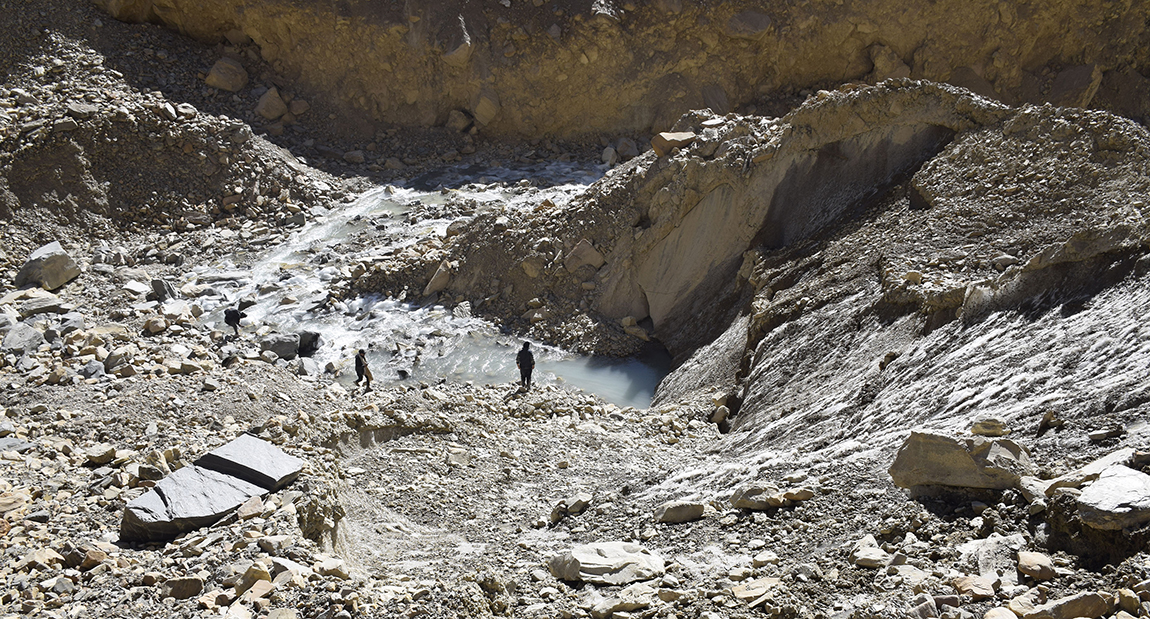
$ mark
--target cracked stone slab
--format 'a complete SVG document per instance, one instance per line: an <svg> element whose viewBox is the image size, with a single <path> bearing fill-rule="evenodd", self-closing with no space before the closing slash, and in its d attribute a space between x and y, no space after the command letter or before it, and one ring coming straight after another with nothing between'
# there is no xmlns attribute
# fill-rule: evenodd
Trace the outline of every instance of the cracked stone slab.
<svg viewBox="0 0 1150 619"><path fill-rule="evenodd" d="M121 524L120 538L125 541L154 541L171 539L182 533L212 524L254 496L261 495L267 491L262 487L226 474L193 465L181 468L162 480L152 490L126 504Z"/></svg>
<svg viewBox="0 0 1150 619"><path fill-rule="evenodd" d="M268 491L275 491L291 483L301 472L304 464L303 460L287 454L274 445L249 434L243 434L234 440L202 456L194 462L197 466L233 476L259 486Z"/></svg>

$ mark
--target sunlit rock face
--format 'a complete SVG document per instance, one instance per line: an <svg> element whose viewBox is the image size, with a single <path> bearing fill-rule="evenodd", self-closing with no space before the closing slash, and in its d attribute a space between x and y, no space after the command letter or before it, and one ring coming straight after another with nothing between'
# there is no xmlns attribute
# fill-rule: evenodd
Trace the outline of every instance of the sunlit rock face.
<svg viewBox="0 0 1150 619"><path fill-rule="evenodd" d="M1038 415L1053 401L1083 410L1136 405L1147 367L1124 361L1142 349L1138 312L1148 292L1142 279L1150 176L1150 137L1142 126L1107 113L1049 106L1010 107L946 85L893 79L877 86L823 91L781 119L690 112L672 130L695 137L659 155L653 150L617 168L569 204L530 215L510 237L488 217L479 217L460 237L458 248L487 247L467 254L454 281L461 293L485 271L503 274L506 295L493 303L523 304L543 288L556 297L584 298L591 317L646 327L681 363L655 396L659 404L726 394L734 447L804 446L810 450L892 448L916 423L965 430L977 415L992 412L1011 424ZM594 244L604 263L571 273L555 265L585 239ZM532 280L520 263L534 256L554 275ZM556 313L552 321L576 324L583 312ZM1087 333L1112 334L1093 341Z"/></svg>
<svg viewBox="0 0 1150 619"><path fill-rule="evenodd" d="M756 108L776 114L776 97L849 81L870 82L907 77L951 83L1011 104L1052 102L1058 105L1099 107L1139 118L1147 114L1148 36L1144 28L1150 9L1145 3L1045 2L1018 8L990 0L934 2L908 10L904 1L779 3L726 2L714 5L673 0L635 2L515 1L393 3L377 0L328 3L288 0L254 3L231 0L97 0L97 4L124 21L155 21L205 41L229 43L240 59L248 51L268 61L298 91L332 99L356 118L413 126L451 125L465 130L473 126L487 134L537 137L668 130L686 110L708 108L719 114ZM1090 27L1067 30L1067 23L1090 23Z"/></svg>

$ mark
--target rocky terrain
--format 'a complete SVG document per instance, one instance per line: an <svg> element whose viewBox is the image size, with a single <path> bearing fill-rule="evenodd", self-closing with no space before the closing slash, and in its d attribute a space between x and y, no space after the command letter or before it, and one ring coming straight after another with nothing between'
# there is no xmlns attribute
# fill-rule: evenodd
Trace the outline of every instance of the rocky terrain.
<svg viewBox="0 0 1150 619"><path fill-rule="evenodd" d="M637 123L575 103L525 132L516 98L500 83L501 112L470 132L487 104L461 105L473 84L455 89L433 79L409 103L428 117L404 117L388 94L355 105L354 83L300 67L329 42L301 27L303 3L284 8L279 31L260 29L270 4L235 17L206 2L196 14L178 2L104 2L118 16L173 25L215 47L149 24L123 24L85 3L0 3L0 213L5 239L0 255L0 617L700 617L1118 618L1150 616L1150 456L1146 453L1149 351L1143 315L1150 293L1146 220L1150 135L1137 121L1080 106L1017 105L1030 74L1057 80L1067 53L1039 44L989 74L1000 100L930 80L988 53L937 40L901 68L872 44L887 27L854 19L842 55L868 54L875 68L820 70L836 62L812 53L757 96L727 86L728 110L686 97ZM587 353L628 354L661 344L677 361L649 408L622 407L547 379L523 392L506 380L379 379L370 393L352 383L346 360L317 364L310 332L277 333L268 304L311 305L313 316L357 318L353 300L373 293L484 317L505 332ZM121 526L126 509L245 432L303 461L300 476L281 490L255 491L212 523L172 539L144 542ZM338 214L362 192L389 184L440 191L394 219L445 222L444 229L379 256L401 228L370 224L307 257L329 273L317 289L294 292L292 273L241 297L261 256ZM588 28L608 32L660 13L707 42L718 23L764 55L798 34L799 7L772 16L709 14L689 3L579 7L517 3L487 33L523 25L506 63L525 56L544 7L559 22L561 43ZM1100 12L1074 5L1100 23L1110 48L1101 48L1087 90L1119 89L1112 74L1141 66L1138 34L1123 31L1139 7ZM353 3L342 6L350 42L368 15L390 44L452 20ZM537 186L547 165L602 161L605 177L585 189ZM436 60L461 71L492 60L477 34L474 50ZM1054 2L1025 21L1045 33L1070 8ZM238 305L252 313L236 334L222 323L221 309ZM795 94L799 89L862 77L895 79ZM478 180L476 174L510 165L522 180ZM396 93L419 62L394 60ZM566 136L504 143L493 136L553 132ZM479 190L517 198L494 206L467 197ZM570 137L571 113L586 115L587 137ZM643 95L620 93L619 104L642 107ZM1022 16L994 9L1005 29Z"/></svg>

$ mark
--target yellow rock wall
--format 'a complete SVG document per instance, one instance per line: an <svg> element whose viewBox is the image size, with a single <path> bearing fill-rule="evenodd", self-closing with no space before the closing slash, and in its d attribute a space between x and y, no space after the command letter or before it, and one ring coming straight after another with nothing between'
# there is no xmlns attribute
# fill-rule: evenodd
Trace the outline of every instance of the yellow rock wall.
<svg viewBox="0 0 1150 619"><path fill-rule="evenodd" d="M1064 105L1094 105L1140 119L1149 112L1150 84L1139 71L1150 71L1150 3L1132 1L1064 0L1009 2L994 0L944 0L908 3L898 0L815 0L808 2L693 2L689 0L503 0L416 2L380 0L307 1L303 0L95 0L113 15L124 20L158 22L205 41L249 36L266 60L299 88L331 99L362 119L413 126L443 125L452 109L466 111L486 134L515 136L573 136L605 132L665 130L686 110L708 107L719 113L765 104L774 96L856 80L872 82L889 77L913 77L954 83L1010 103L1049 101Z"/></svg>

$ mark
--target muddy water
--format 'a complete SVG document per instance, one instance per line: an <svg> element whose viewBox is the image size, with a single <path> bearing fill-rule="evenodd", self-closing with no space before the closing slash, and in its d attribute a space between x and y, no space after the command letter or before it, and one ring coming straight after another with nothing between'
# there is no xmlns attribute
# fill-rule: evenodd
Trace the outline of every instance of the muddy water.
<svg viewBox="0 0 1150 619"><path fill-rule="evenodd" d="M318 307L327 297L327 282L341 276L338 267L315 263L316 254L346 251L340 247L369 226L382 227L387 243L329 261L331 265L390 254L430 236L443 236L450 219L425 219L412 223L404 216L416 207L442 205L449 199L471 201L476 211L526 209L546 198L563 206L603 174L604 167L555 163L523 169L451 168L415 179L411 187L391 186L374 189L315 218L285 242L260 254L248 273L241 272L227 294L229 302L254 293L259 303L245 310L251 322L266 324L279 332L317 331L324 343L314 357L321 367L333 362L339 369L339 379L349 385L354 377L351 360L355 350L365 348L379 386L404 381L474 381L481 384L511 383L519 379L514 360L522 341L502 334L491 324L441 306L422 307L375 295L362 296L321 311ZM592 392L619 406L646 408L660 379L668 372L668 361L658 356L641 359L592 359L534 343L537 365L534 382L561 385ZM204 270L203 276L238 271L234 264L227 262ZM208 316L222 324L223 302ZM290 295L298 302L282 303Z"/></svg>

